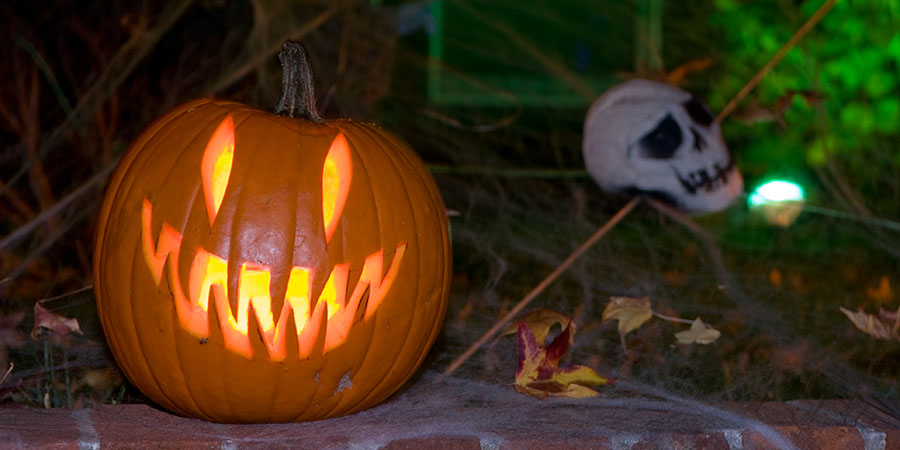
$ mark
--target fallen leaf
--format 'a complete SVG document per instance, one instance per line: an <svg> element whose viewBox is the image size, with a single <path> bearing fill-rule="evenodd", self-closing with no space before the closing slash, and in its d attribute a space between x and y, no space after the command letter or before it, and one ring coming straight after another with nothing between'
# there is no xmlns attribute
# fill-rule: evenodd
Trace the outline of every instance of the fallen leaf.
<svg viewBox="0 0 900 450"><path fill-rule="evenodd" d="M553 326L559 324L561 328L570 327L569 340L571 346L575 331L575 326L568 317L556 311L544 308L540 308L532 311L522 318L535 337L536 342L540 346L544 346L546 342L546 338ZM517 333L518 327L518 323L507 326L502 332L501 336Z"/></svg>
<svg viewBox="0 0 900 450"><path fill-rule="evenodd" d="M663 78L665 82L673 85L680 86L684 84L687 76L693 73L699 72L706 69L712 65L713 60L709 58L692 59L688 61L671 71L664 73Z"/></svg>
<svg viewBox="0 0 900 450"><path fill-rule="evenodd" d="M780 271L776 269L771 269L768 275L769 282L776 287L781 287L783 282L783 277Z"/></svg>
<svg viewBox="0 0 900 450"><path fill-rule="evenodd" d="M882 307L879 311L879 317L886 323L894 323L894 328L898 328L898 321L900 321L900 307L896 310L889 310Z"/></svg>
<svg viewBox="0 0 900 450"><path fill-rule="evenodd" d="M663 272L663 276L667 284L674 286L680 286L684 284L686 276L684 272L676 270L668 270Z"/></svg>
<svg viewBox="0 0 900 450"><path fill-rule="evenodd" d="M77 319L65 317L54 313L42 306L40 301L35 303L34 312L35 319L31 335L35 339L42 334L43 330L49 330L55 334L61 336L65 336L71 333L83 334L79 326Z"/></svg>
<svg viewBox="0 0 900 450"><path fill-rule="evenodd" d="M888 340L896 338L890 327L885 323L876 315L866 313L861 310L854 312L840 306L840 311L851 321L856 328L865 333L876 338Z"/></svg>
<svg viewBox="0 0 900 450"><path fill-rule="evenodd" d="M704 345L713 343L720 337L721 333L715 329L706 324L698 317L698 318L693 321L689 330L687 330L675 333L675 336L679 344L700 344Z"/></svg>
<svg viewBox="0 0 900 450"><path fill-rule="evenodd" d="M610 301L604 309L602 316L602 320L610 320L614 319L618 321L618 331L623 335L639 327L652 317L653 313L649 298L615 297L610 297Z"/></svg>
<svg viewBox="0 0 900 450"><path fill-rule="evenodd" d="M866 289L867 296L880 304L884 304L893 299L893 295L889 278L883 275L878 286L874 288L870 287Z"/></svg>
<svg viewBox="0 0 900 450"><path fill-rule="evenodd" d="M469 317L470 317L474 310L475 302L470 298L463 306L458 312L454 321L452 325L460 330L465 329L465 327L468 322Z"/></svg>
<svg viewBox="0 0 900 450"><path fill-rule="evenodd" d="M785 371L800 372L808 361L810 343L806 340L800 340L794 343L773 347L771 355L771 360L773 365L780 370Z"/></svg>
<svg viewBox="0 0 900 450"><path fill-rule="evenodd" d="M574 398L596 397L597 393L591 387L607 384L613 381L599 375L591 368L584 366L559 367L559 360L569 349L570 327L566 327L547 347L539 345L535 335L523 319L517 324L518 358L515 387L518 392L542 399L551 396Z"/></svg>

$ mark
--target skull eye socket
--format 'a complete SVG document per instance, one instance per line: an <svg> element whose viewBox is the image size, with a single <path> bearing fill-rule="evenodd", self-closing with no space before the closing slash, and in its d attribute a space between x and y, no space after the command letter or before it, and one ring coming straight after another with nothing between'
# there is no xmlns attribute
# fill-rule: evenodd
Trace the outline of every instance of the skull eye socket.
<svg viewBox="0 0 900 450"><path fill-rule="evenodd" d="M692 127L689 127L694 140L694 144L693 145L694 149L698 152L702 152L707 146L706 142L702 135L698 131Z"/></svg>
<svg viewBox="0 0 900 450"><path fill-rule="evenodd" d="M702 101L692 96L687 102L683 103L683 106L693 121L703 126L710 126L716 118L714 116L706 104Z"/></svg>
<svg viewBox="0 0 900 450"><path fill-rule="evenodd" d="M640 139L639 143L641 156L656 159L667 159L672 157L681 144L683 139L681 128L671 115L667 114L663 120L661 120L655 128Z"/></svg>

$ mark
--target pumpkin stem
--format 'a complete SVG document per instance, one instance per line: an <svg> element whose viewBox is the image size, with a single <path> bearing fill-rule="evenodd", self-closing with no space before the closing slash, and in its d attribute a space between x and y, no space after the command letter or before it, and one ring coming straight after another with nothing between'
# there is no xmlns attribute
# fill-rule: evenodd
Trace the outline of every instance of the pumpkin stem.
<svg viewBox="0 0 900 450"><path fill-rule="evenodd" d="M278 56L283 72L281 95L275 109L275 114L284 115L295 118L301 118L315 122L324 122L317 112L313 70L306 50L301 44L286 40Z"/></svg>

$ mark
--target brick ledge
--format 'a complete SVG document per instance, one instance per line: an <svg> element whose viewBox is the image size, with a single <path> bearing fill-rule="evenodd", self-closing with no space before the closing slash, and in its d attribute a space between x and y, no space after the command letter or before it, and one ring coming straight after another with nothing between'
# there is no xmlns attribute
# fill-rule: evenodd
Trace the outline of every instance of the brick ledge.
<svg viewBox="0 0 900 450"><path fill-rule="evenodd" d="M723 449L784 448L819 449L900 449L900 422L863 403L850 400L733 403L706 405L695 402L664 401L643 399L536 400L516 393L511 387L483 384L460 379L440 379L431 373L385 404L348 417L308 423L288 424L229 425L179 417L144 405L108 405L86 410L0 408L0 448L251 448L258 447L430 449L594 448L627 449L686 448Z"/></svg>

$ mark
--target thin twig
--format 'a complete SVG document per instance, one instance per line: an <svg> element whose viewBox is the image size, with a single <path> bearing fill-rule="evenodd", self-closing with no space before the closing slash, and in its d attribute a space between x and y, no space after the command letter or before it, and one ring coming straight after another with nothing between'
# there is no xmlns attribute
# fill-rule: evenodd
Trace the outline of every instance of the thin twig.
<svg viewBox="0 0 900 450"><path fill-rule="evenodd" d="M10 278L17 278L40 256L55 245L57 241L69 235L69 230L77 224L82 222L87 216L93 212L95 206L99 206L95 203L91 203L86 207L77 209L74 214L67 217L64 222L56 226L50 234L46 236L42 235L37 246L29 251L28 255L17 264L10 273L5 274Z"/></svg>
<svg viewBox="0 0 900 450"><path fill-rule="evenodd" d="M14 41L27 52L43 75L64 112L70 122L80 135L84 137L85 131L84 127L76 116L74 116L72 107L48 63L34 45L20 34L14 33Z"/></svg>
<svg viewBox="0 0 900 450"><path fill-rule="evenodd" d="M585 83L581 77L559 61L552 58L526 38L523 34L500 22L491 19L476 8L469 5L465 2L457 2L453 5L464 10L474 19L487 25L502 35L509 41L528 53L531 57L557 78L561 80L584 99L592 102L597 96L592 87Z"/></svg>
<svg viewBox="0 0 900 450"><path fill-rule="evenodd" d="M267 62L282 49L283 42L287 40L300 41L311 32L317 29L323 24L330 20L337 10L337 7L331 7L309 21L299 28L294 30L278 39L274 40L275 44L268 48L264 51L256 52L254 57L216 82L210 89L211 93L215 94L223 90L236 82L245 76L257 67Z"/></svg>
<svg viewBox="0 0 900 450"><path fill-rule="evenodd" d="M0 380L0 385L2 385L9 376L12 371L14 368L14 364L15 363L11 362L9 363L9 367L8 369Z"/></svg>
<svg viewBox="0 0 900 450"><path fill-rule="evenodd" d="M693 322L692 320L684 319L677 317L666 315L652 310L652 315L660 319L672 322L683 323L688 324L692 324Z"/></svg>
<svg viewBox="0 0 900 450"><path fill-rule="evenodd" d="M477 341L473 344L461 355L443 372L443 376L449 376L482 346L504 327L517 315L535 298L583 254L604 236L617 224L629 214L640 201L641 197L635 197L604 224L563 262L520 301L501 319Z"/></svg>
<svg viewBox="0 0 900 450"><path fill-rule="evenodd" d="M6 216L8 220L14 221L20 224L36 214L35 210L26 202L22 198L16 191L10 190L5 192L5 197L9 204L12 210L6 211ZM6 185L3 179L0 179L0 189L3 189Z"/></svg>
<svg viewBox="0 0 900 450"><path fill-rule="evenodd" d="M486 133L496 131L508 127L517 121L521 116L524 109L521 102L515 97L516 111L492 123L471 125L464 124L459 120L429 108L423 108L422 111L425 115L437 121L461 130L482 133Z"/></svg>
<svg viewBox="0 0 900 450"><path fill-rule="evenodd" d="M717 240L713 235L693 221L680 211L658 200L647 196L646 201L657 210L687 229L699 239L706 249L715 272L720 288L748 317L756 319L778 321L778 319L765 312L758 304L744 294L742 290L738 288L726 266L721 250L717 244Z"/></svg>
<svg viewBox="0 0 900 450"><path fill-rule="evenodd" d="M428 169L434 174L463 175L470 175L511 178L547 178L551 179L574 178L584 178L588 177L588 173L582 169L560 169L502 168L484 167L443 165L429 164Z"/></svg>
<svg viewBox="0 0 900 450"><path fill-rule="evenodd" d="M59 295L52 297L41 299L36 302L42 304L60 299L74 295L83 292L93 289L93 284L89 284L82 287Z"/></svg>
<svg viewBox="0 0 900 450"><path fill-rule="evenodd" d="M75 190L52 206L43 211L27 223L0 240L0 251L11 244L28 235L36 228L80 197L87 193L106 180L109 174L115 166L117 161L111 161L90 179Z"/></svg>
<svg viewBox="0 0 900 450"><path fill-rule="evenodd" d="M31 155L13 176L7 180L7 185L0 187L0 197L13 186L30 168L37 161L45 159L51 150L64 141L74 127L73 118L84 124L86 118L92 117L102 106L110 96L131 73L163 36L175 23L194 0L183 0L169 4L168 8L161 13L154 28L144 33L137 34L120 47L115 56L107 63L106 67L87 92L80 98L71 115L45 139L36 155Z"/></svg>
<svg viewBox="0 0 900 450"><path fill-rule="evenodd" d="M820 7L795 33L773 56L763 67L739 92L735 97L730 100L717 117L717 121L721 123L736 107L756 86L773 67L778 64L783 57L825 16L838 0L826 0Z"/></svg>

